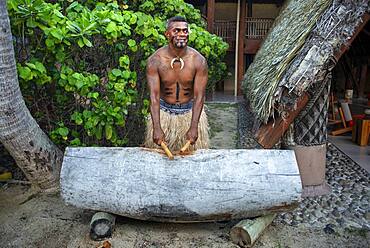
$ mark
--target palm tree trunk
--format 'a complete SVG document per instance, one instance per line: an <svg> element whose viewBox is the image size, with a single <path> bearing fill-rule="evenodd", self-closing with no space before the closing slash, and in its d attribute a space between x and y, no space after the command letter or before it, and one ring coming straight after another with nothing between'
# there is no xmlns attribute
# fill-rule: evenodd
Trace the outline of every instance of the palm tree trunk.
<svg viewBox="0 0 370 248"><path fill-rule="evenodd" d="M10 153L31 183L39 187L43 190L52 190L57 188L62 158L63 154L49 139L47 135L43 132L31 115L24 102L19 86L17 74L9 19L7 11L6 0L0 0L0 141Z"/></svg>

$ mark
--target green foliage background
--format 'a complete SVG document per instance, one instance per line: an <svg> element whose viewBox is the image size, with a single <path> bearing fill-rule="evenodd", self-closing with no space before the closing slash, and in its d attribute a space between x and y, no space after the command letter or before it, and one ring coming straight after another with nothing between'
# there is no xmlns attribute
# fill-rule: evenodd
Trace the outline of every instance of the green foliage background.
<svg viewBox="0 0 370 248"><path fill-rule="evenodd" d="M104 145L109 146L138 145L142 140L145 128L144 120L148 113L148 102L145 78L146 59L157 49L167 43L164 34L166 20L175 15L185 16L190 24L191 32L188 43L206 57L209 65L209 79L207 91L213 90L215 83L225 75L226 67L222 61L227 49L227 44L218 37L207 32L198 10L180 0L120 1L107 0L99 2L88 0L75 1L9 0L8 5L14 39L15 51L20 84L26 103L42 128L47 131L54 142L62 146Z"/></svg>

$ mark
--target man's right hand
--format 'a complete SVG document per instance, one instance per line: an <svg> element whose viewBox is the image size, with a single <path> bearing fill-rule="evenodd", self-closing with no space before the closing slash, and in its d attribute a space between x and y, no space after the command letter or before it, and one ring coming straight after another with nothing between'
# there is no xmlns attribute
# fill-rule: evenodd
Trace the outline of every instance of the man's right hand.
<svg viewBox="0 0 370 248"><path fill-rule="evenodd" d="M153 142L158 145L162 145L160 144L165 141L165 135L162 129L160 128L155 128L157 129L153 129Z"/></svg>

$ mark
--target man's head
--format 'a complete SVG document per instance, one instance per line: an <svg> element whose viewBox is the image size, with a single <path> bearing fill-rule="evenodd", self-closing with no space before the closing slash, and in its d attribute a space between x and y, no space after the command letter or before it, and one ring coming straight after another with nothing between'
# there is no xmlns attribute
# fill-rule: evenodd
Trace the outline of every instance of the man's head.
<svg viewBox="0 0 370 248"><path fill-rule="evenodd" d="M185 48L187 44L188 40L189 33L188 24L185 18L180 16L176 16L171 18L167 20L166 30L165 34L169 42L170 43L176 48Z"/></svg>

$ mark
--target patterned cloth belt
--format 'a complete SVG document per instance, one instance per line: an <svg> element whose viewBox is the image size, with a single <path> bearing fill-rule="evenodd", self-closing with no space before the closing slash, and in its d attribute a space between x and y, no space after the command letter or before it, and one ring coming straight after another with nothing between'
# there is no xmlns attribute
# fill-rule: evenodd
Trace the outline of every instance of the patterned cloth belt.
<svg viewBox="0 0 370 248"><path fill-rule="evenodd" d="M192 109L193 103L193 101L189 101L188 103L180 104L170 104L166 102L162 99L160 99L160 109L174 115L184 114L188 112Z"/></svg>

